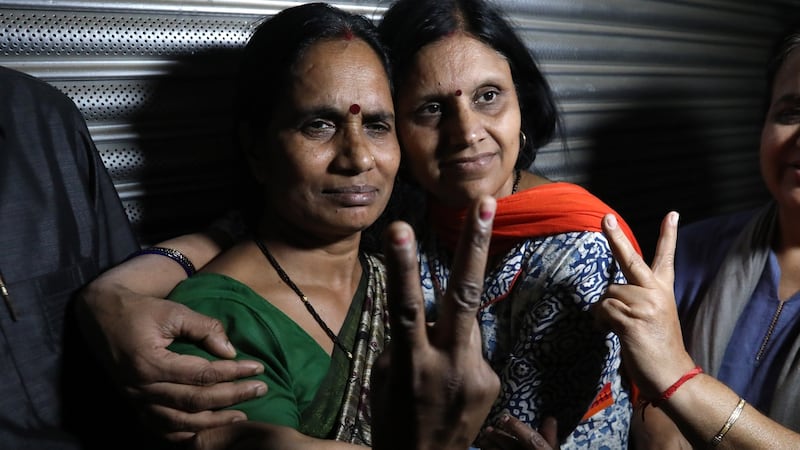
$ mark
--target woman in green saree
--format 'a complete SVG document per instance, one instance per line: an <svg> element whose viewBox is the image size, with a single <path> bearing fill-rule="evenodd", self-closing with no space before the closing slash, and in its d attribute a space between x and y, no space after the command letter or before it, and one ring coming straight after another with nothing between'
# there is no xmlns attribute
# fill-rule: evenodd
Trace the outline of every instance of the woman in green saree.
<svg viewBox="0 0 800 450"><path fill-rule="evenodd" d="M372 365L388 340L384 267L379 259L360 250L361 232L378 219L389 199L401 156L394 128L394 114L387 59L369 20L323 4L308 4L284 10L259 26L246 47L238 86L237 129L241 147L257 185L258 200L247 202L255 207L255 234L229 249L174 289L169 298L220 320L237 352L237 358L262 362L265 370L256 377L269 385L266 395L235 406L253 420L286 426L308 436L367 445L371 443L368 393ZM173 351L216 359L195 342L175 341L170 347Z"/></svg>

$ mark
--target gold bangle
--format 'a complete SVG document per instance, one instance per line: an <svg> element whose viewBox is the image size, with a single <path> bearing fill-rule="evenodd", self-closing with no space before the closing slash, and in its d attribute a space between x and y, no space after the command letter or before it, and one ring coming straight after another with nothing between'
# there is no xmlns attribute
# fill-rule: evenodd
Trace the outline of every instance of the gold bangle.
<svg viewBox="0 0 800 450"><path fill-rule="evenodd" d="M722 441L725 436L728 432L733 426L738 419L746 403L744 399L740 397L738 404L732 412L723 426L716 435L712 438L709 445L713 448L717 447Z"/></svg>

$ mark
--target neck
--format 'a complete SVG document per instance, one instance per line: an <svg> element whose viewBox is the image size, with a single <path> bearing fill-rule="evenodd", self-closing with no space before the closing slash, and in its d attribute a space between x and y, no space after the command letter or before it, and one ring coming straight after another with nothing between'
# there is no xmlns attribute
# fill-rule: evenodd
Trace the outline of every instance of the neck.
<svg viewBox="0 0 800 450"><path fill-rule="evenodd" d="M333 288L339 288L350 285L361 277L361 265L358 259L359 251L358 245L352 242L340 242L335 244L314 247L300 246L267 237L259 236L260 240L269 250L284 270L296 283L307 285L329 286Z"/></svg>
<svg viewBox="0 0 800 450"><path fill-rule="evenodd" d="M780 252L795 249L800 250L800 209L792 209L779 207L778 212L778 240L776 243L776 251Z"/></svg>

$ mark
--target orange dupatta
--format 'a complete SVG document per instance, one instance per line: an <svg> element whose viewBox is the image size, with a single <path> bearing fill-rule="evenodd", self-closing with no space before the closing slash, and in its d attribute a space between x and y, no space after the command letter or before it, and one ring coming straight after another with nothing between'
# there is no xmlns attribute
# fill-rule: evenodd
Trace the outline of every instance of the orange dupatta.
<svg viewBox="0 0 800 450"><path fill-rule="evenodd" d="M601 232L601 221L604 214L613 213L617 218L619 225L637 252L642 255L638 242L628 224L609 206L583 188L575 184L563 182L554 182L525 190L498 200L489 253L493 255L508 250L523 239L546 236L568 232L593 231ZM455 249L466 214L467 209L452 209L438 205L430 209L433 224L439 238L451 249Z"/></svg>

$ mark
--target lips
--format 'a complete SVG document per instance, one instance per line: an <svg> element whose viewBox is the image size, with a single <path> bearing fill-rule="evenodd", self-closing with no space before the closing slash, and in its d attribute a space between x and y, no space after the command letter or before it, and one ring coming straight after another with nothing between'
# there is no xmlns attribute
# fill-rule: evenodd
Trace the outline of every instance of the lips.
<svg viewBox="0 0 800 450"><path fill-rule="evenodd" d="M456 170L464 172L481 172L486 170L493 162L497 155L496 153L482 153L477 155L465 157L453 158L440 162L439 166L441 170Z"/></svg>
<svg viewBox="0 0 800 450"><path fill-rule="evenodd" d="M352 185L339 187L324 189L323 194L333 199L338 203L346 207L367 206L373 203L378 196L380 190L376 187L371 185Z"/></svg>

